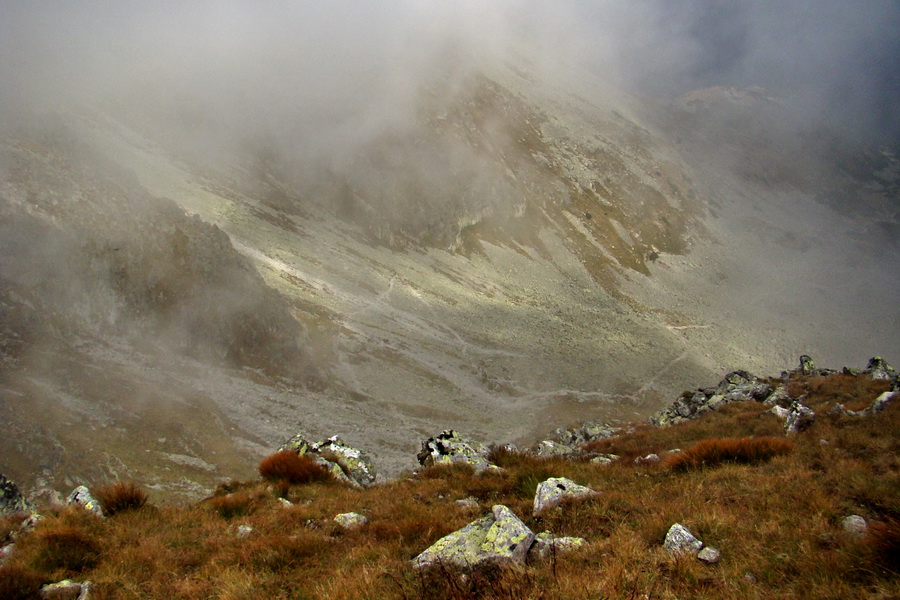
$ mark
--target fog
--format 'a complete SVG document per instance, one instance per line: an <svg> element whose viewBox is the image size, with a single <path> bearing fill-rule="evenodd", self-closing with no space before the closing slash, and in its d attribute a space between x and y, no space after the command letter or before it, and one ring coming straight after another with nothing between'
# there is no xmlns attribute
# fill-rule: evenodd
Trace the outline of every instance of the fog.
<svg viewBox="0 0 900 600"><path fill-rule="evenodd" d="M191 137L229 129L245 136L277 134L302 153L339 154L366 137L407 124L424 85L434 78L443 83L471 70L505 62L543 71L544 77L589 74L601 82L666 100L692 88L716 85L760 85L796 103L799 119L839 124L880 140L900 135L899 6L894 2L825 0L800 2L695 0L685 2L565 1L551 3L523 0L432 2L409 0L389 3L321 2L107 2L78 0L64 3L3 1L0 5L0 94L7 118L13 107L39 107L65 104L114 105L166 121L176 112L197 122Z"/></svg>

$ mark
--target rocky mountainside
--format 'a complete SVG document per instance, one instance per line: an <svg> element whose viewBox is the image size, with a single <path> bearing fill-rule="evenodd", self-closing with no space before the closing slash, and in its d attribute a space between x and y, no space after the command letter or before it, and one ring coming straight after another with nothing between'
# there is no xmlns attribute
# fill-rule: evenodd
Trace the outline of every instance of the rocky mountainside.
<svg viewBox="0 0 900 600"><path fill-rule="evenodd" d="M295 152L278 136L236 140L223 134L212 152L182 142L196 133L228 130L229 124L182 111L161 122L127 106L96 106L31 114L3 128L0 155L0 261L0 378L3 469L33 496L56 496L70 484L128 477L161 494L203 495L225 476L249 475L259 457L293 430L324 437L338 431L349 443L366 446L388 475L405 467L419 439L447 426L480 438L529 444L561 424L589 420L646 418L683 388L739 365L765 371L806 350L835 362L855 363L873 348L890 358L898 351L896 293L896 162L887 150L840 191L878 197L877 210L841 215L820 198L821 188L767 169L774 163L809 174L805 161L753 147L771 160L748 176L728 161L752 147L717 134L735 125L728 117L705 118L691 99L692 122L680 107L659 108L636 98L550 84L508 66L424 84L401 125L385 126L335 160L318 162Z"/></svg>

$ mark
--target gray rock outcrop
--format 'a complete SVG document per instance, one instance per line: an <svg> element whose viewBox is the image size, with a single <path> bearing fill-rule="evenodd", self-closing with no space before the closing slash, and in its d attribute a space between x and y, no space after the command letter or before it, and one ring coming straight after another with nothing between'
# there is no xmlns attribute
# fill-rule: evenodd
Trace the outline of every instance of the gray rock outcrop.
<svg viewBox="0 0 900 600"><path fill-rule="evenodd" d="M660 411L650 419L651 424L658 427L664 427L695 418L707 412L714 410L727 403L738 401L751 401L764 402L770 399L777 391L770 385L760 380L746 371L738 370L728 373L715 388L701 388L691 392L685 392L669 407ZM785 393L782 389L776 401Z"/></svg>
<svg viewBox="0 0 900 600"><path fill-rule="evenodd" d="M292 450L301 455L307 455L334 475L337 480L356 486L367 487L375 483L377 475L373 462L366 453L347 444L341 440L339 436L333 436L321 442L310 442L301 434L297 434L282 445L278 450Z"/></svg>
<svg viewBox="0 0 900 600"><path fill-rule="evenodd" d="M77 505L89 511L102 518L105 516L101 506L92 495L87 487L82 485L75 488L67 498L66 504L71 505Z"/></svg>
<svg viewBox="0 0 900 600"><path fill-rule="evenodd" d="M412 561L415 568L421 569L439 565L467 570L473 570L488 564L523 563L535 537L534 533L514 514L505 505L494 505L491 513L440 539Z"/></svg>
<svg viewBox="0 0 900 600"><path fill-rule="evenodd" d="M43 599L52 600L88 600L90 596L91 583L88 581L80 583L67 579L56 583L44 585L39 592L39 597Z"/></svg>
<svg viewBox="0 0 900 600"><path fill-rule="evenodd" d="M35 510L34 506L30 503L20 491L14 482L0 474L0 516L13 514L22 512L33 513Z"/></svg>
<svg viewBox="0 0 900 600"><path fill-rule="evenodd" d="M875 380L881 380L896 381L898 375L895 369L888 364L883 358L877 356L869 359L867 366L863 371L863 374Z"/></svg>
<svg viewBox="0 0 900 600"><path fill-rule="evenodd" d="M697 555L697 559L708 564L714 564L720 561L721 555L720 551L712 547L706 546L699 551Z"/></svg>
<svg viewBox="0 0 900 600"><path fill-rule="evenodd" d="M418 462L425 467L430 466L460 464L467 464L472 466L478 473L494 466L489 463L486 457L489 449L484 445L464 437L454 430L445 430L438 435L423 442L421 450L417 455Z"/></svg>
<svg viewBox="0 0 900 600"><path fill-rule="evenodd" d="M564 499L573 498L580 498L594 496L600 493L588 487L580 485L569 479L565 478L549 478L537 486L533 507L533 515L536 516L548 509L559 505Z"/></svg>

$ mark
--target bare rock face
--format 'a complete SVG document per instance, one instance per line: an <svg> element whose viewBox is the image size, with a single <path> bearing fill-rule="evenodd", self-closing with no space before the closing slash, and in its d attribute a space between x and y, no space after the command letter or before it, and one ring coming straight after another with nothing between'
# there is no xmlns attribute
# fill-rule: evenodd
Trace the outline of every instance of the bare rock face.
<svg viewBox="0 0 900 600"><path fill-rule="evenodd" d="M474 570L486 565L495 564L523 563L535 538L534 533L514 514L505 505L495 505L492 509L492 513L473 522L463 528L440 539L413 560L414 567L418 569L439 565L467 570Z"/></svg>
<svg viewBox="0 0 900 600"><path fill-rule="evenodd" d="M551 478L538 485L534 501L533 515L536 516L548 509L557 506L566 498L581 498L593 496L600 493L585 486L580 485L569 479L565 478Z"/></svg>
<svg viewBox="0 0 900 600"><path fill-rule="evenodd" d="M34 507L27 500L13 481L7 479L4 475L0 474L0 516L13 514L23 512L34 512Z"/></svg>
<svg viewBox="0 0 900 600"><path fill-rule="evenodd" d="M438 435L423 442L421 451L417 455L418 462L424 466L432 466L446 464L471 464L477 473L493 467L486 459L488 448L482 444L468 439L454 430L445 430Z"/></svg>

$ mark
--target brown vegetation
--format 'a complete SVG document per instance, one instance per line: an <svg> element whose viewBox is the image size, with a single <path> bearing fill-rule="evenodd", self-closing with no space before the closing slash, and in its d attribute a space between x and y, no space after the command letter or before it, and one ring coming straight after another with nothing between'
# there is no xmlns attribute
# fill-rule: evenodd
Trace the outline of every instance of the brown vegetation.
<svg viewBox="0 0 900 600"><path fill-rule="evenodd" d="M131 510L137 510L144 507L149 499L147 494L132 482L118 482L92 490L92 494L98 501L105 515L109 516Z"/></svg>
<svg viewBox="0 0 900 600"><path fill-rule="evenodd" d="M161 506L152 510L127 511L105 521L74 508L48 513L31 534L21 535L2 573L24 590L68 576L93 581L92 599L304 598L336 600L406 598L615 598L784 599L802 597L857 600L900 596L900 580L897 576L897 517L900 507L900 405L892 404L875 417L826 416L834 398L830 384L799 382L812 391L807 401L819 415L812 428L794 437L795 451L751 467L725 462L716 467L676 472L661 465L637 465L631 458L720 437L783 436L783 423L758 403L734 403L694 420L661 430L637 425L632 433L590 445L598 451L620 454L623 458L607 466L495 449L491 456L504 465L505 471L475 475L469 467L449 466L431 468L364 490L315 481L281 490L294 505L286 507L276 499L269 481L234 482L221 486L214 496L194 506ZM427 575L414 572L409 561L435 541L488 512L493 504L507 504L533 530L587 538L586 548L514 569L494 569L462 581L440 571ZM550 475L567 477L602 492L599 496L531 517L533 485ZM666 530L680 521L705 542L722 550L723 560L715 566L671 556L661 547ZM849 514L860 514L873 523L869 538L857 538L843 534L840 521ZM369 519L367 527L348 532L332 522L336 513L359 511ZM454 501L472 496L479 502L478 510L459 507ZM240 524L253 528L248 536L237 535Z"/></svg>
<svg viewBox="0 0 900 600"><path fill-rule="evenodd" d="M326 481L332 478L328 471L316 463L309 457L290 450L282 450L271 455L262 460L259 465L259 473L266 481L277 482L284 481L292 485Z"/></svg>
<svg viewBox="0 0 900 600"><path fill-rule="evenodd" d="M774 457L790 454L794 449L795 445L792 441L782 438L768 436L759 438L750 437L744 438L712 438L698 442L689 449L669 455L664 461L666 466L677 471L683 471L696 468L717 466L724 463L755 464L767 461Z"/></svg>

